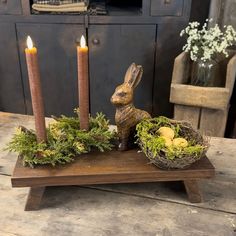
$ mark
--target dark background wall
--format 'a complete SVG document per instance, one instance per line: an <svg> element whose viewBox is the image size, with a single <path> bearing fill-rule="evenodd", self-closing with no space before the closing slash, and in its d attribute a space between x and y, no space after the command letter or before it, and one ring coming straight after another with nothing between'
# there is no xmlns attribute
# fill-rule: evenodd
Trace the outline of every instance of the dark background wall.
<svg viewBox="0 0 236 236"><path fill-rule="evenodd" d="M166 4L164 0L142 0L142 12L138 7L123 11L112 11L109 16L93 16L55 15L35 15L30 12L29 0L9 0L6 5L0 4L0 110L10 112L32 114L32 110L24 52L26 35L31 35L38 48L46 115L73 115L73 109L77 104L78 93L77 87L76 50L75 49L81 35L86 33L90 50L90 96L91 100L90 109L92 114L102 110L112 122L115 110L109 99L117 85L123 82L125 72L130 63L134 62L144 65L144 75L135 95L135 104L139 107L148 111L154 115L165 115L171 117L173 113L173 105L169 103L170 86L174 59L182 50L184 39L179 37L180 31L191 21L196 20L202 22L208 17L210 0L173 0Z"/></svg>
<svg viewBox="0 0 236 236"><path fill-rule="evenodd" d="M204 22L206 18L208 18L209 11L211 0L193 0L192 3L190 17L190 21L198 21L202 23Z"/></svg>

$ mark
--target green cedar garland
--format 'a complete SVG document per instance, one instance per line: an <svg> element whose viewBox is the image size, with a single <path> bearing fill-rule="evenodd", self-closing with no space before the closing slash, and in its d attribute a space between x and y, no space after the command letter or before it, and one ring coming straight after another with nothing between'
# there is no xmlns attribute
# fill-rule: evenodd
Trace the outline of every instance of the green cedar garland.
<svg viewBox="0 0 236 236"><path fill-rule="evenodd" d="M74 161L75 157L81 154L90 152L92 148L95 148L102 152L113 149L112 140L116 139L116 133L109 130L109 122L102 113L97 113L95 118L90 117L89 124L89 131L80 130L79 109L75 109L76 117L70 117L62 116L58 118L53 116L54 122L49 124L47 131L47 142L37 143L35 131L27 129L23 127L19 127L8 145L6 149L10 151L17 152L22 157L23 165L33 167L37 165L51 164L53 166L60 164L65 164ZM40 157L36 156L40 153Z"/></svg>

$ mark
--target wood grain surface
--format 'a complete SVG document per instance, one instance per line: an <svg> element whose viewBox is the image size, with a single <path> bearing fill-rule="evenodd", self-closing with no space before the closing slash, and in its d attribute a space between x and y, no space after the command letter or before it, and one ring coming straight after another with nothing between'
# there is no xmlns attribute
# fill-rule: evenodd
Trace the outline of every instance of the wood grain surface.
<svg viewBox="0 0 236 236"><path fill-rule="evenodd" d="M22 161L18 158L12 178L12 187L34 187L47 186L70 185L102 184L107 183L123 183L146 182L166 181L209 178L214 176L214 168L208 159L209 158L204 158L187 169L185 170L159 170L156 166L149 164L147 159L143 153L137 153L137 150L132 150L125 152L121 152L115 151L103 153L98 153L96 152L84 155L79 158L73 163L64 166L56 167L55 168L46 166L42 167L31 168L22 166Z"/></svg>
<svg viewBox="0 0 236 236"><path fill-rule="evenodd" d="M45 189L45 187L31 187L29 191L29 192L26 203L25 207L25 211L38 210L40 206L40 203L44 193Z"/></svg>

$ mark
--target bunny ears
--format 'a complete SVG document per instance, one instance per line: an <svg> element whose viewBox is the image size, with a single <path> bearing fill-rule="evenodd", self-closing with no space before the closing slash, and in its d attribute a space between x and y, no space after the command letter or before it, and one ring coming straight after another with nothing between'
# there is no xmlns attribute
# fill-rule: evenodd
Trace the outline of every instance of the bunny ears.
<svg viewBox="0 0 236 236"><path fill-rule="evenodd" d="M143 69L141 65L137 65L134 63L132 63L128 69L125 75L124 82L124 83L128 84L131 88L135 88L139 83L142 77L143 71Z"/></svg>

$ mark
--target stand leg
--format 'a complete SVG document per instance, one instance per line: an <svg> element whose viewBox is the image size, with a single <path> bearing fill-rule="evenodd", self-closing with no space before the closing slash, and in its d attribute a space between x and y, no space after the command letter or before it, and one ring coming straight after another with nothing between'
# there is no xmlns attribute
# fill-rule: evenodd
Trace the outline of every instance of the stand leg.
<svg viewBox="0 0 236 236"><path fill-rule="evenodd" d="M199 203L203 200L202 199L199 189L198 185L197 180L184 180L184 183L187 194L190 202L193 203Z"/></svg>
<svg viewBox="0 0 236 236"><path fill-rule="evenodd" d="M29 191L28 196L25 207L25 211L30 211L37 210L39 209L41 200L45 190L45 187L31 187Z"/></svg>

